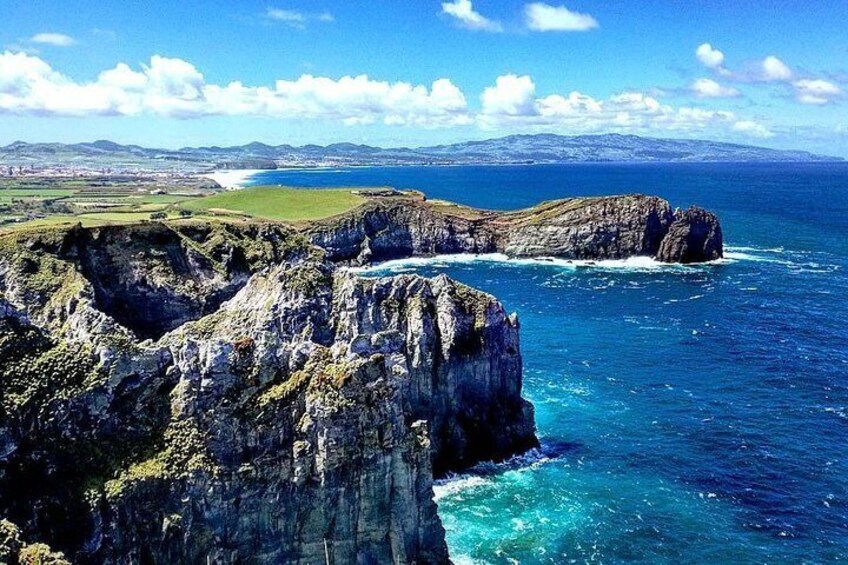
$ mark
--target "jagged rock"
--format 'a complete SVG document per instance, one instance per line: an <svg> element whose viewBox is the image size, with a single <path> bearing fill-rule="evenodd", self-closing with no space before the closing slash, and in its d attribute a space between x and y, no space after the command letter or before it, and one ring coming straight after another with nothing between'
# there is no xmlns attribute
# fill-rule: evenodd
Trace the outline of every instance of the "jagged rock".
<svg viewBox="0 0 848 565"><path fill-rule="evenodd" d="M485 253L500 252L512 257L556 257L570 259L620 259L635 256L656 256L676 217L668 203L660 198L641 195L627 195L595 198L576 198L547 202L529 209L503 213L480 210L439 202L432 203L411 198L374 199L362 206L338 217L315 223L305 228L304 233L312 242L326 250L329 259L341 263L361 265L390 259L446 253ZM710 239L710 252L721 254L721 235L717 219L711 215L714 229ZM692 256L687 262L699 261Z"/></svg>
<svg viewBox="0 0 848 565"><path fill-rule="evenodd" d="M345 358L381 354L401 387L406 411L413 419L428 420L436 474L461 469L481 460L500 460L538 445L534 434L532 405L521 398L522 364L519 348L517 319L508 315L493 297L477 292L442 275L432 280L411 276L386 277L375 281L342 274L337 281L334 310L336 317L336 351Z"/></svg>
<svg viewBox="0 0 848 565"><path fill-rule="evenodd" d="M718 218L712 213L697 207L692 207L687 210L676 214L675 219L662 241L657 256L658 260L670 263L696 263L716 260L723 256L723 246L722 233Z"/></svg>
<svg viewBox="0 0 848 565"><path fill-rule="evenodd" d="M532 406L521 398L521 360L517 322L494 298L442 276L431 280L411 275L368 280L337 268L338 263L362 264L391 258L459 252L602 259L644 255L686 263L721 256L721 230L714 215L695 208L678 215L660 198L637 196L559 200L527 210L502 214L397 196L375 200L345 215L299 229L265 223L185 223L24 232L0 236L0 517L13 520L4 544L21 554L20 539L34 540L25 558L62 561L45 542L80 563L230 563L244 561L260 563L446 563L448 555L432 492L433 477L487 460L500 460L535 446Z"/></svg>
<svg viewBox="0 0 848 565"><path fill-rule="evenodd" d="M518 322L492 297L443 277L430 280L415 276L369 280L335 269L315 248L294 245L299 236L282 228L273 234L288 251L240 282L244 270L220 270L213 283L192 286L200 303L229 284L239 288L213 312L184 323L153 341L140 341L126 329L117 340L111 333L120 326L102 307L94 276L83 265L92 258L117 253L113 241L132 242L135 228L153 258L150 274L133 246L125 259L88 263L122 267L116 277L122 289L135 283L156 288L142 299L152 309L169 302L186 278L203 276L183 268L190 249L210 243L153 231L168 253L158 253L147 226L116 228L94 234L35 234L0 247L0 281L6 312L0 331L0 515L11 518L27 536L63 550L77 563L196 562L322 563L328 558L335 563L447 563L447 550L432 494L433 476L487 459L499 460L536 445L532 407L522 399ZM29 280L50 271L70 285ZM231 239L235 251L253 243L238 235ZM45 245L56 238L74 245ZM197 312L179 310L176 315L187 318ZM35 265L21 269L21 257Z"/></svg>
<svg viewBox="0 0 848 565"><path fill-rule="evenodd" d="M485 253L496 251L496 236L487 226L476 219L441 212L418 200L406 198L373 199L361 207L333 219L318 222L307 228L306 233L313 243L325 250L331 260L359 265L411 256L456 253Z"/></svg>
<svg viewBox="0 0 848 565"><path fill-rule="evenodd" d="M506 217L496 223L498 233L502 234L499 248L508 255L519 257L536 257L543 256L573 259L619 259L635 256L654 256L673 218L669 204L661 198L637 195L612 197L571 199L543 204L525 212L520 212Z"/></svg>

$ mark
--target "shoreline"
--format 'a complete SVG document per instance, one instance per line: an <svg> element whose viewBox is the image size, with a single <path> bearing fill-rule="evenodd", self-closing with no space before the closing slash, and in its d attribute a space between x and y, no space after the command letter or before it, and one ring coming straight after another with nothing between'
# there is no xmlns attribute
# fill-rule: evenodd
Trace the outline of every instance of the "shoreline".
<svg viewBox="0 0 848 565"><path fill-rule="evenodd" d="M230 190L244 188L246 182L250 180L254 175L265 171L262 169L238 169L234 170L224 170L214 171L210 173L201 174L200 177L213 180L219 184L222 188Z"/></svg>

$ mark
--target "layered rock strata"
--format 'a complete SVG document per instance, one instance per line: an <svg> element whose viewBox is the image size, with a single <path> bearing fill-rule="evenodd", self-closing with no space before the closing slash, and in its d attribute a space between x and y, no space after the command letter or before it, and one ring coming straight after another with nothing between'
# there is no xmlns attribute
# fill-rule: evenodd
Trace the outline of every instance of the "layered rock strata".
<svg viewBox="0 0 848 565"><path fill-rule="evenodd" d="M501 459L535 446L532 406L522 399L518 323L494 298L448 279L406 276L373 280L335 270L318 249L287 228L226 225L176 228L155 225L31 233L0 238L0 499L0 512L19 543L10 543L8 562L21 561L32 544L57 557L80 563L409 563L446 563L447 551L431 490L434 474L461 469L485 459ZM115 304L118 293L139 304ZM157 317L130 315L153 308ZM118 324L116 310L128 323Z"/></svg>
<svg viewBox="0 0 848 565"><path fill-rule="evenodd" d="M697 207L683 212L673 211L668 202L657 197L638 195L593 198L577 198L547 202L529 209L503 213L491 212L438 202L434 203L412 199L373 199L361 207L341 216L314 223L305 229L305 234L317 245L325 249L332 261L361 265L384 260L420 255L501 252L513 257L551 257L571 259L621 259L636 256L650 256L664 262L689 263L711 261L722 257L722 235L718 217Z"/></svg>
<svg viewBox="0 0 848 565"><path fill-rule="evenodd" d="M0 559L7 563L447 563L447 550L432 491L433 478L487 460L501 460L536 446L532 406L521 397L522 368L517 321L494 298L442 276L431 280L411 275L367 280L337 267L341 264L362 264L417 255L501 252L511 256L604 259L649 256L668 262L701 262L722 256L722 233L716 216L696 208L677 213L661 198L637 196L559 200L518 212L496 213L410 198L373 198L353 212L296 229L271 223L156 223L134 226L22 232L0 237Z"/></svg>

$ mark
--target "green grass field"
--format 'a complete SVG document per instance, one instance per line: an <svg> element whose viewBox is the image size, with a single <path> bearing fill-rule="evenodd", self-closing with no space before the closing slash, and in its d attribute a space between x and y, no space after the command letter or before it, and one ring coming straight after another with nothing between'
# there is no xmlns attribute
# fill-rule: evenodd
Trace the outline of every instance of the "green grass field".
<svg viewBox="0 0 848 565"><path fill-rule="evenodd" d="M254 187L214 195L180 203L179 207L189 210L197 214L228 214L243 215L270 220L285 221L298 221L319 219L336 215L357 207L365 201L363 197L353 193L351 189L301 189L274 187Z"/></svg>
<svg viewBox="0 0 848 565"><path fill-rule="evenodd" d="M8 205L16 201L39 201L70 197L77 192L73 190L57 189L34 189L12 188L0 188L0 204Z"/></svg>
<svg viewBox="0 0 848 565"><path fill-rule="evenodd" d="M76 193L72 190L50 189L0 189L0 205L4 192L16 198L27 196L31 198L59 198L66 204L65 211L49 214L45 217L21 222L10 222L0 227L0 231L11 231L36 227L82 224L88 227L118 224L129 224L150 221L152 212L166 213L166 221L180 221L182 210L191 211L193 219L234 219L255 218L274 221L294 222L314 220L336 215L355 208L367 199L354 193L353 189L307 189L272 187L255 187L234 191L224 192L202 197L186 195L152 195L125 193L121 198L106 192ZM16 217L7 213L9 219Z"/></svg>

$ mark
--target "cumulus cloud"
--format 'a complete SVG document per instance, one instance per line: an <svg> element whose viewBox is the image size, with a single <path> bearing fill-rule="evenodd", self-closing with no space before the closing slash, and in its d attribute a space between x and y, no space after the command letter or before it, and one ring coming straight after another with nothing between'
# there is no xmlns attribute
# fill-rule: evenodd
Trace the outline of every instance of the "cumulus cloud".
<svg viewBox="0 0 848 565"><path fill-rule="evenodd" d="M740 71L731 71L723 66L724 54L707 43L703 43L696 50L696 56L702 64L720 75L727 81L752 85L775 84L787 89L798 103L810 105L826 105L845 98L841 87L837 84L841 79L837 77L834 82L832 75L828 76L829 81L812 75L798 72L773 54L751 63ZM689 91L699 98L722 98L739 96L740 92L736 88L724 86L709 78L699 78L690 84ZM741 132L752 133L756 130L746 124L735 130Z"/></svg>
<svg viewBox="0 0 848 565"><path fill-rule="evenodd" d="M706 67L714 69L720 67L724 61L724 54L719 50L714 48L708 43L702 43L696 50L696 56L701 63Z"/></svg>
<svg viewBox="0 0 848 565"><path fill-rule="evenodd" d="M656 97L641 92L631 91L619 93L606 99L597 99L577 91L565 95L559 94L537 97L535 84L529 76L505 75L497 78L495 85L485 89L481 98L483 108L476 118L479 126L485 129L531 129L564 131L572 133L619 131L634 133L680 132L729 132L759 138L766 137L767 128L755 122L738 118L733 112L684 106L676 107L660 102Z"/></svg>
<svg viewBox="0 0 848 565"><path fill-rule="evenodd" d="M453 2L442 2L442 12L457 20L462 26L469 29L493 32L499 32L503 31L502 25L498 22L487 18L478 12L474 10L471 0L454 0Z"/></svg>
<svg viewBox="0 0 848 565"><path fill-rule="evenodd" d="M39 44L55 46L56 47L69 47L76 44L76 40L70 36L60 33L48 32L44 32L33 35L30 39L31 42Z"/></svg>
<svg viewBox="0 0 848 565"><path fill-rule="evenodd" d="M440 127L471 123L463 93L448 79L437 79L430 87L402 82L375 81L364 75L335 79L304 75L295 80L278 80L271 86L246 86L237 81L224 85L207 84L201 72L185 60L153 56L148 64L135 69L123 63L103 72L93 82L78 83L56 71L40 58L22 53L0 53L0 113L83 116L88 115L133 115L148 114L187 118L215 115L254 115L295 119L321 118L349 124L381 122L388 124L405 124L426 127Z"/></svg>
<svg viewBox="0 0 848 565"><path fill-rule="evenodd" d="M820 79L802 79L794 82L793 84L798 102L805 104L818 105L824 105L829 103L841 96L842 92L838 86L828 81Z"/></svg>
<svg viewBox="0 0 848 565"><path fill-rule="evenodd" d="M527 28L536 31L586 31L599 27L597 20L591 15L572 11L564 6L554 6L539 2L535 2L525 5L525 17Z"/></svg>
<svg viewBox="0 0 848 565"><path fill-rule="evenodd" d="M738 97L741 93L735 88L724 86L713 80L708 78L698 78L690 84L690 90L697 98L719 98Z"/></svg>
<svg viewBox="0 0 848 565"><path fill-rule="evenodd" d="M188 119L209 116L257 116L296 120L320 120L350 125L380 123L388 125L434 128L476 125L481 128L526 131L541 130L574 133L618 131L632 133L697 132L703 134L727 132L753 137L767 137L765 126L737 117L733 112L665 104L650 94L629 91L601 100L577 91L540 96L530 76L510 74L497 77L493 84L482 91L479 112L469 108L464 93L449 79L441 78L428 85L375 80L365 75L330 78L306 74L294 79L280 79L269 85L251 86L238 81L211 85L194 65L182 59L153 56L148 63L136 67L121 63L100 73L92 82L78 82L54 69L38 56L8 52L0 53L0 114L57 116L125 116L154 115ZM803 83L796 87L823 96L833 95L824 85Z"/></svg>
<svg viewBox="0 0 848 565"><path fill-rule="evenodd" d="M766 81L785 81L791 79L793 75L792 70L781 60L774 56L770 55L765 58L761 63L762 79Z"/></svg>
<svg viewBox="0 0 848 565"><path fill-rule="evenodd" d="M481 97L483 114L518 116L527 116L537 114L537 109L535 103L535 85L529 76L517 76L513 74L498 77L494 86L485 88Z"/></svg>

